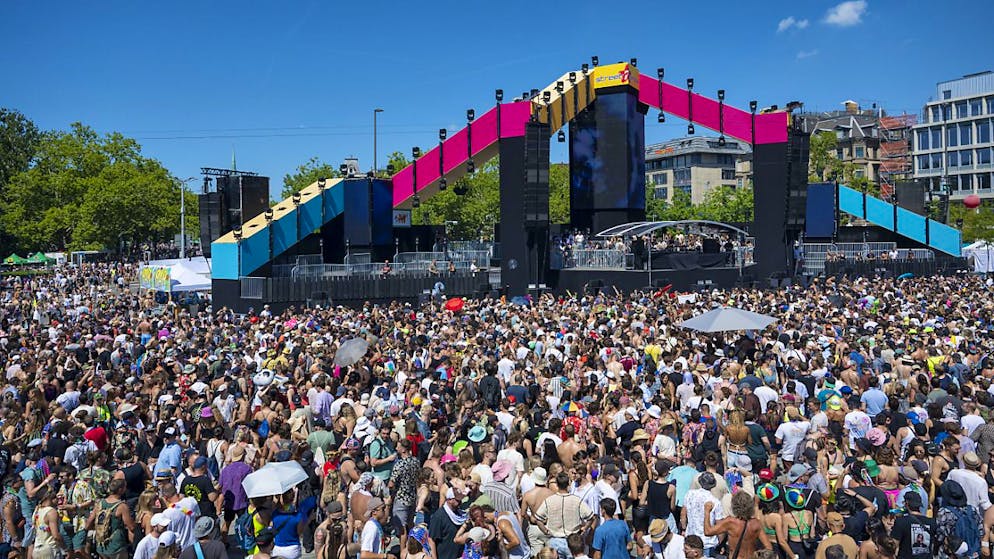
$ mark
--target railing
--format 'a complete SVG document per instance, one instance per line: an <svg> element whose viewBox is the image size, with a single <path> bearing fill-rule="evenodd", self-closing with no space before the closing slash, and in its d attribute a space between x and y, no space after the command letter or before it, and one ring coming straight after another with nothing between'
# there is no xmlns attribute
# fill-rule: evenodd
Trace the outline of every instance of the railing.
<svg viewBox="0 0 994 559"><path fill-rule="evenodd" d="M424 251L420 252L404 252L396 254L395 259L396 263L402 263L418 261L427 261L429 262L433 260L437 261L446 260L446 253L441 251L437 252L429 252Z"/></svg>
<svg viewBox="0 0 994 559"><path fill-rule="evenodd" d="M804 251L804 274L816 275L826 270L826 264L828 253L838 254L843 257L841 261L846 262L864 261L872 254L877 261L902 261L931 260L935 259L935 253L930 249L919 248L911 249L896 249L896 243L890 242L869 242L865 243L805 243L803 247ZM888 260L878 259L882 253L888 253ZM896 258L890 257L896 250Z"/></svg>
<svg viewBox="0 0 994 559"><path fill-rule="evenodd" d="M296 266L292 275L293 278L337 277L342 278L372 276L382 276L384 263L380 262L371 262L367 263L347 264L327 264ZM420 261L412 262L392 262L389 276L418 277L428 277L433 276L444 277L450 274L450 264L460 273L472 270L473 261L467 260L437 261L435 271L431 271L431 262Z"/></svg>
<svg viewBox="0 0 994 559"><path fill-rule="evenodd" d="M350 252L345 256L344 261L345 264L368 264L372 262L372 258L370 253L354 253ZM318 262L308 263L310 264L320 264L323 262Z"/></svg>
<svg viewBox="0 0 994 559"><path fill-rule="evenodd" d="M242 277L240 280L240 290L242 298L247 299L253 299L260 300L264 298L266 284L269 278L261 277Z"/></svg>
<svg viewBox="0 0 994 559"><path fill-rule="evenodd" d="M563 268L588 268L611 269L624 269L626 260L624 251L613 249L574 249L569 257L563 264Z"/></svg>

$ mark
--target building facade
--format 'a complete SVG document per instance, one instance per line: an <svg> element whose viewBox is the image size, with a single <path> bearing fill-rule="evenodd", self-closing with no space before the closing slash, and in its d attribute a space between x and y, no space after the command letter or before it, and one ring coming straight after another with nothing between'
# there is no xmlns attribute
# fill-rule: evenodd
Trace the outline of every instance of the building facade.
<svg viewBox="0 0 994 559"><path fill-rule="evenodd" d="M717 137L687 137L646 146L646 173L647 184L656 198L671 200L675 191L681 190L689 194L693 203L701 203L709 190L722 186L733 188L751 187L751 166L746 163L751 160L751 147L746 143L728 138L722 146Z"/></svg>
<svg viewBox="0 0 994 559"><path fill-rule="evenodd" d="M976 194L984 198L994 198L992 186L992 150L994 146L994 71L966 75L962 78L937 83L935 99L925 104L919 123L914 128L913 160L915 177L926 181L931 192L948 193L951 199L960 199L970 194Z"/></svg>
<svg viewBox="0 0 994 559"><path fill-rule="evenodd" d="M846 110L804 114L801 121L802 131L812 135L827 132L834 134L837 140L836 158L853 166L853 177L865 178L876 185L880 182L880 117L883 112L875 108L866 110L860 108L856 102L851 100L843 102Z"/></svg>

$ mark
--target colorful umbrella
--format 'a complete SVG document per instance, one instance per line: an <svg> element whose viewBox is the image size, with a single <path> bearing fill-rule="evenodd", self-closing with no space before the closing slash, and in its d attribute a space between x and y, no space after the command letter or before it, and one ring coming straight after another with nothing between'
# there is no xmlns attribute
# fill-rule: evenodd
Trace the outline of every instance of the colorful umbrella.
<svg viewBox="0 0 994 559"><path fill-rule="evenodd" d="M458 312L462 310L465 303L463 299L455 297L447 300L444 304L444 309L454 312Z"/></svg>

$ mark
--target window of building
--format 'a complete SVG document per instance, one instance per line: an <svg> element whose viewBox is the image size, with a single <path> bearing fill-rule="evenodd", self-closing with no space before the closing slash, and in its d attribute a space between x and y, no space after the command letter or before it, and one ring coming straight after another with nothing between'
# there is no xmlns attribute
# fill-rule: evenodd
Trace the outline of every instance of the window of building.
<svg viewBox="0 0 994 559"><path fill-rule="evenodd" d="M861 169L855 169L854 172L854 176L858 178L862 178L865 177L865 170Z"/></svg>
<svg viewBox="0 0 994 559"><path fill-rule="evenodd" d="M655 185L663 185L667 184L668 180L668 174L664 173L653 174L653 181Z"/></svg>
<svg viewBox="0 0 994 559"><path fill-rule="evenodd" d="M965 118L969 116L968 108L968 104L966 101L956 102L956 110L957 118Z"/></svg>
<svg viewBox="0 0 994 559"><path fill-rule="evenodd" d="M959 125L960 145L966 146L972 144L972 125L973 124L969 123Z"/></svg>
<svg viewBox="0 0 994 559"><path fill-rule="evenodd" d="M936 169L942 169L942 155L938 153L934 154L931 154L931 168Z"/></svg>
<svg viewBox="0 0 994 559"><path fill-rule="evenodd" d="M937 128L931 128L930 130L931 142L930 140L931 149L938 149L942 147L942 135L941 128L935 127Z"/></svg>
<svg viewBox="0 0 994 559"><path fill-rule="evenodd" d="M958 128L955 126L948 126L946 132L946 143L947 147L953 147L958 145Z"/></svg>
<svg viewBox="0 0 994 559"><path fill-rule="evenodd" d="M678 156L677 158L676 156L675 166L678 168L686 167L687 165L687 157L685 156Z"/></svg>
<svg viewBox="0 0 994 559"><path fill-rule="evenodd" d="M972 166L972 150L964 150L959 152L959 156L960 166Z"/></svg>
<svg viewBox="0 0 994 559"><path fill-rule="evenodd" d="M938 106L932 106L930 112L930 122L941 122L941 108Z"/></svg>
<svg viewBox="0 0 994 559"><path fill-rule="evenodd" d="M744 179L742 178L738 178L736 181L736 188L740 189L743 188L744 184Z"/></svg>
<svg viewBox="0 0 994 559"><path fill-rule="evenodd" d="M979 190L991 190L991 173L983 173L976 175L976 185Z"/></svg>
<svg viewBox="0 0 994 559"><path fill-rule="evenodd" d="M958 167L959 163L958 152L951 152L947 154L947 167Z"/></svg>
<svg viewBox="0 0 994 559"><path fill-rule="evenodd" d="M659 187L654 189L654 195L656 199L668 199L668 187Z"/></svg>
<svg viewBox="0 0 994 559"><path fill-rule="evenodd" d="M917 130L917 134L918 150L925 150L929 149L929 130Z"/></svg>
<svg viewBox="0 0 994 559"><path fill-rule="evenodd" d="M669 158L661 160L659 168L662 169L671 169L673 166L673 160L672 158Z"/></svg>
<svg viewBox="0 0 994 559"><path fill-rule="evenodd" d="M958 176L959 188L962 191L972 191L972 175L968 174L963 174Z"/></svg>
<svg viewBox="0 0 994 559"><path fill-rule="evenodd" d="M735 169L721 169L721 180L735 180Z"/></svg>
<svg viewBox="0 0 994 559"><path fill-rule="evenodd" d="M983 144L991 142L991 122L987 120L977 122L977 143Z"/></svg>
<svg viewBox="0 0 994 559"><path fill-rule="evenodd" d="M978 116L982 114L983 103L983 99L977 98L979 99L974 99L970 101L970 110L971 116Z"/></svg>
<svg viewBox="0 0 994 559"><path fill-rule="evenodd" d="M689 195L693 194L692 193L692 187L689 185L685 186L680 187L680 190L686 194Z"/></svg>
<svg viewBox="0 0 994 559"><path fill-rule="evenodd" d="M855 158L859 159L865 157L865 148L862 146L856 146L855 149Z"/></svg>
<svg viewBox="0 0 994 559"><path fill-rule="evenodd" d="M701 165L702 161L702 155L699 153L694 153L689 156L689 163L693 166L697 165Z"/></svg>
<svg viewBox="0 0 994 559"><path fill-rule="evenodd" d="M678 169L674 171L674 183L678 185L689 184L691 180L691 174L690 169L683 168L685 169Z"/></svg>
<svg viewBox="0 0 994 559"><path fill-rule="evenodd" d="M943 121L950 120L952 117L952 107L949 105L942 105L942 117Z"/></svg>
<svg viewBox="0 0 994 559"><path fill-rule="evenodd" d="M990 97L986 99L987 110L987 114L990 115L994 115L994 97Z"/></svg>
<svg viewBox="0 0 994 559"><path fill-rule="evenodd" d="M925 170L930 168L929 162L930 162L930 155L918 155L918 168L921 170Z"/></svg>
<svg viewBox="0 0 994 559"><path fill-rule="evenodd" d="M951 97L951 90L943 90L942 95L944 100L945 99L950 99Z"/></svg>
<svg viewBox="0 0 994 559"><path fill-rule="evenodd" d="M982 148L977 150L977 163L980 165L987 165L991 163L991 148Z"/></svg>
<svg viewBox="0 0 994 559"><path fill-rule="evenodd" d="M844 153L842 148L837 148L836 153L836 155L837 159L842 160L844 157Z"/></svg>

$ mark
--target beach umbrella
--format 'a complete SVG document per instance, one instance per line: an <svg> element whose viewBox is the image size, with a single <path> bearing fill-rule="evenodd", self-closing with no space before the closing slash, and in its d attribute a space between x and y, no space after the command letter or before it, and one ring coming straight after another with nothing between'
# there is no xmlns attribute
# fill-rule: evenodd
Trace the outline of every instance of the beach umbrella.
<svg viewBox="0 0 994 559"><path fill-rule="evenodd" d="M450 311L454 312L458 312L462 310L465 303L462 298L455 297L447 300L444 304L444 309Z"/></svg>
<svg viewBox="0 0 994 559"><path fill-rule="evenodd" d="M248 498L254 498L281 495L308 479L308 475L301 465L295 461L270 462L258 470L248 475L243 479L242 484Z"/></svg>
<svg viewBox="0 0 994 559"><path fill-rule="evenodd" d="M897 277L898 280L910 279L914 277L913 273L908 272L902 274Z"/></svg>
<svg viewBox="0 0 994 559"><path fill-rule="evenodd" d="M720 307L687 320L680 323L682 327L702 332L718 332L731 331L762 330L777 320L773 317L732 307Z"/></svg>
<svg viewBox="0 0 994 559"><path fill-rule="evenodd" d="M335 353L334 364L341 366L350 366L358 362L366 353L369 346L369 342L362 338L354 338L344 341Z"/></svg>

